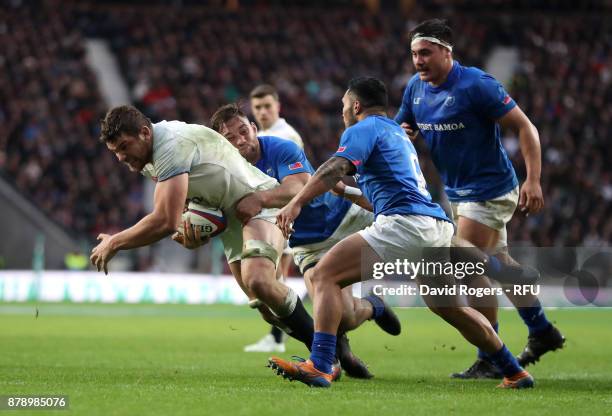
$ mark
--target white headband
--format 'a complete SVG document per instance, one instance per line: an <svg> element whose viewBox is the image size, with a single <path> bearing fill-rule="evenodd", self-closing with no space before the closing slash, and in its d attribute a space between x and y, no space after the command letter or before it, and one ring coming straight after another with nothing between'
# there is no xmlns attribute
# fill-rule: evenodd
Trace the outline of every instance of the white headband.
<svg viewBox="0 0 612 416"><path fill-rule="evenodd" d="M429 36L425 36L420 33L418 33L413 36L411 43L411 47L413 46L416 41L423 40L429 41L429 42L437 44L443 47L448 49L451 53L453 49L454 48L450 44L435 37Z"/></svg>

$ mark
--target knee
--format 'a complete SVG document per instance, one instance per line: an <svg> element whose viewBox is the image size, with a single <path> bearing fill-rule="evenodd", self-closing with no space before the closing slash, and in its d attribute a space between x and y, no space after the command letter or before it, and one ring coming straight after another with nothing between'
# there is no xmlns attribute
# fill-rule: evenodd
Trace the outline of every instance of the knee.
<svg viewBox="0 0 612 416"><path fill-rule="evenodd" d="M312 270L312 272L310 275L310 282L312 286L315 291L323 284L323 280L322 278L323 276L319 267L315 266Z"/></svg>
<svg viewBox="0 0 612 416"><path fill-rule="evenodd" d="M333 275L331 275L323 269L318 265L313 268L313 272L310 278L311 283L315 292L327 286L336 284L336 280Z"/></svg>
<svg viewBox="0 0 612 416"><path fill-rule="evenodd" d="M267 293L271 283L268 278L264 275L254 275L250 276L246 279L246 284L249 291L251 293L258 298L263 300L267 298Z"/></svg>

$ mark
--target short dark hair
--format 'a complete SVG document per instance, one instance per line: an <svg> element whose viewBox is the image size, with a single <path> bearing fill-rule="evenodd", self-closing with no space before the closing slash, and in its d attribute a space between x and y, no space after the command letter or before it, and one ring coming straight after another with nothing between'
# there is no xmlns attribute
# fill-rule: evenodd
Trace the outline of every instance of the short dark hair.
<svg viewBox="0 0 612 416"><path fill-rule="evenodd" d="M248 119L246 115L240 108L236 103L233 103L224 105L215 111L210 120L210 124L212 129L218 132L220 132L222 125L232 119L236 117L240 117Z"/></svg>
<svg viewBox="0 0 612 416"><path fill-rule="evenodd" d="M127 134L133 136L137 136L143 126L152 127L151 120L136 108L130 105L120 105L109 110L101 121L100 141L104 143L113 143L123 134Z"/></svg>
<svg viewBox="0 0 612 416"><path fill-rule="evenodd" d="M431 19L422 22L418 24L415 28L414 27L408 35L411 42L416 34L420 34L423 36L434 37L451 45L453 44L453 33L452 29L448 25L446 20L438 19Z"/></svg>
<svg viewBox="0 0 612 416"><path fill-rule="evenodd" d="M279 96L277 91L275 87L269 84L260 84L253 89L250 93L250 99L257 98L262 98L270 94L276 101L279 101Z"/></svg>
<svg viewBox="0 0 612 416"><path fill-rule="evenodd" d="M351 80L348 85L348 92L352 93L358 100L364 108L381 107L386 108L388 103L387 89L384 83L379 79L372 77L358 77Z"/></svg>

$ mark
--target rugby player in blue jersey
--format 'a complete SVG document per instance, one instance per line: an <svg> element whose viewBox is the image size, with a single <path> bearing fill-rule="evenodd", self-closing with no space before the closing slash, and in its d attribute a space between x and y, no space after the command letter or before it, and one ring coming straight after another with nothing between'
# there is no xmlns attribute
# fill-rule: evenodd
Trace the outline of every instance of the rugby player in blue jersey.
<svg viewBox="0 0 612 416"><path fill-rule="evenodd" d="M247 222L265 207L282 207L298 193L314 172L303 150L294 142L274 136L257 136L257 128L235 104L228 104L218 109L211 118L210 124L213 129L223 135L232 145L238 149L242 156L261 171L276 179L281 185L273 189L252 193L241 200L236 207L237 216L242 222ZM295 260L309 287L309 281L313 268L324 254L343 238L370 225L374 219L373 214L348 200L328 192L315 199L305 206L294 225L295 230L289 241ZM353 297L349 286L343 291L342 298L344 306L341 327L342 334L355 329L367 320L372 319L384 330L393 335L399 335L401 328L400 322L390 307L386 306L380 297L370 295L363 299ZM365 365L351 352L346 335L339 337L337 356L342 367L349 376L360 378L371 378L372 376ZM266 315L265 306L259 303L251 303L251 307L256 307Z"/></svg>
<svg viewBox="0 0 612 416"><path fill-rule="evenodd" d="M526 215L540 211L544 204L540 183L541 155L538 131L496 79L476 67L463 67L453 59L452 32L443 20L433 19L421 23L410 33L412 58L417 73L409 81L405 90L401 106L395 119L412 139L422 135L429 149L432 159L444 183L457 229L457 236L492 254L507 264L517 264L508 254L506 228L517 206ZM529 329L528 343L519 357L520 364L524 366L534 363L545 353L562 347L565 340L561 334L548 320L536 296L530 294L519 296L506 292ZM521 151L525 159L527 177L520 190L515 171L500 141L500 126L518 132ZM498 378L502 376L492 364L489 355L479 349L477 361L465 371L451 375L457 378ZM486 316L497 331L497 298L491 297L484 302L470 299L470 304ZM486 278L473 281L490 285Z"/></svg>
<svg viewBox="0 0 612 416"><path fill-rule="evenodd" d="M342 288L362 280L362 267L372 267L375 262L392 261L410 256L413 262L424 256L426 261L443 261L447 259L454 228L440 206L432 202L420 169L415 149L402 128L386 116L387 94L385 84L374 78L356 78L351 81L343 98L343 117L346 128L341 138L340 146L334 156L322 165L303 188L278 214L277 221L286 237L292 233L294 224L304 206L318 196L330 190L346 175L355 175L360 189L373 207L376 219L372 225L347 237L334 246L316 265L311 276L314 293L314 322L315 330L310 359L299 361L289 361L276 357L270 359L271 366L281 371L284 376L317 387L330 387L337 332L343 314ZM473 308L463 307L456 296L443 297L444 305L436 296L424 296L424 300L432 310L457 329L468 341L488 353L505 377L500 387L511 388L533 387L533 378L520 366L484 316ZM418 282L427 281L445 286L449 279L444 276L418 276Z"/></svg>

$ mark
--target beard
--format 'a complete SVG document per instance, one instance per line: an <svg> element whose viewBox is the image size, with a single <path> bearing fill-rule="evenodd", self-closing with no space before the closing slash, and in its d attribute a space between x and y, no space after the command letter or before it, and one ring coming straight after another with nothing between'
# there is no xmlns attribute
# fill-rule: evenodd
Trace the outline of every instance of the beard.
<svg viewBox="0 0 612 416"><path fill-rule="evenodd" d="M356 115L351 112L349 112L344 116L345 126L347 128L352 126L352 125L356 124L358 120L357 119Z"/></svg>

